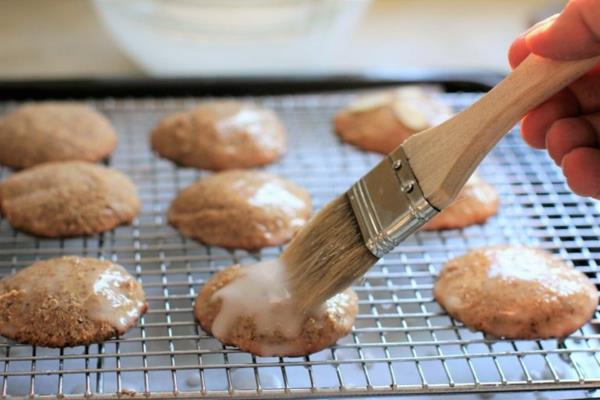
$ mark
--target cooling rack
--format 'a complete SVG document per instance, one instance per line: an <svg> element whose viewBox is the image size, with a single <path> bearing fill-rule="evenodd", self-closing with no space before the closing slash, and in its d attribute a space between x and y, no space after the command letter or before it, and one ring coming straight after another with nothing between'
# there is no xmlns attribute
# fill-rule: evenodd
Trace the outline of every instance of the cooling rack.
<svg viewBox="0 0 600 400"><path fill-rule="evenodd" d="M204 246L179 235L165 220L166 209L178 191L208 172L177 167L150 152L147 135L160 116L194 106L197 98L86 99L111 119L119 134L119 146L107 163L129 175L137 184L144 207L134 223L100 235L66 240L39 240L11 229L6 220L0 220L0 275L7 276L39 259L71 254L109 259L126 266L142 283L149 299L149 310L137 326L121 338L90 346L60 349L24 346L0 338L0 398L21 396L95 398L136 396L158 398L185 397L326 397L355 395L477 393L488 399L491 392L534 390L574 390L583 395L600 386L600 323L597 312L593 320L565 340L510 341L491 338L470 330L446 315L432 297L432 286L437 272L448 258L457 256L474 247L499 243L531 244L554 252L597 282L600 259L600 207L597 202L571 195L559 171L544 153L524 147L516 131L509 134L481 165L480 174L498 189L502 202L499 214L483 225L460 230L417 233L377 264L355 288L361 301L354 329L335 346L305 357L256 357L222 345L194 324L192 305L199 288L216 271L227 265L277 257L282 248L267 248L255 254ZM331 117L356 93L334 92L315 94L246 97L276 110L289 130L289 153L279 162L266 168L308 188L317 209L341 192L379 160L379 155L362 152L340 142L331 130ZM442 94L443 99L459 109L476 99L477 93ZM0 102L0 112L18 106L18 102ZM0 169L0 179L10 175L10 170Z"/></svg>

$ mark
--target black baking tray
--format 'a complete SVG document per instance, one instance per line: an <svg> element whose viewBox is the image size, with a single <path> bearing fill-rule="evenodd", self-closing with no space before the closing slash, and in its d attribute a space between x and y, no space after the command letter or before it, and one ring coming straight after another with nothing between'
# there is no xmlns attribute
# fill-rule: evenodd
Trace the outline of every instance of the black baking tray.
<svg viewBox="0 0 600 400"><path fill-rule="evenodd" d="M201 77L155 78L151 77L131 78L92 78L55 80L0 81L0 100L32 100L52 98L57 99L73 98L77 99L93 97L134 97L209 96L271 95L331 91L402 84L425 83L442 85L447 92L480 92L488 90L503 78L502 74L489 71L472 70L454 71L421 70L417 71L402 71L395 73L369 73L357 75L304 75L282 76L229 77L215 78Z"/></svg>

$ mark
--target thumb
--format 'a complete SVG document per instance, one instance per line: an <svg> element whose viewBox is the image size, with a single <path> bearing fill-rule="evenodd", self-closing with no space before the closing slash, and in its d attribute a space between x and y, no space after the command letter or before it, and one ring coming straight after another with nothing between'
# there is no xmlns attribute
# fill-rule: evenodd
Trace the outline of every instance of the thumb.
<svg viewBox="0 0 600 400"><path fill-rule="evenodd" d="M560 15L556 18L551 18L537 25L527 34L525 39L527 46L533 53L549 58L567 60L580 59L600 55L600 0L571 0Z"/></svg>

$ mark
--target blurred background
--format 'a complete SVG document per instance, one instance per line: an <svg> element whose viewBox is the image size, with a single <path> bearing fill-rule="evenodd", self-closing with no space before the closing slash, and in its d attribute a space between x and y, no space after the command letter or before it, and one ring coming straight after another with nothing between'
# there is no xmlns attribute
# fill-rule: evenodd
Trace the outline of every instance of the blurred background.
<svg viewBox="0 0 600 400"><path fill-rule="evenodd" d="M47 1L25 0L0 0L0 79L67 78L85 77L162 75L177 76L228 76L288 74L389 72L429 68L445 70L482 69L504 72L508 70L506 52L512 39L537 21L560 10L566 1L558 0L212 0L59 0Z"/></svg>

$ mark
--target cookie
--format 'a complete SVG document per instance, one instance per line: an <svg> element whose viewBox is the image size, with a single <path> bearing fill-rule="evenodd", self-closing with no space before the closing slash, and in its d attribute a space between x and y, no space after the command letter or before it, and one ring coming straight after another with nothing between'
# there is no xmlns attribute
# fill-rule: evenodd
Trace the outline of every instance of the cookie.
<svg viewBox="0 0 600 400"><path fill-rule="evenodd" d="M434 297L450 315L472 329L480 330L492 336L514 339L529 339L563 337L568 335L584 325L593 315L598 303L598 296L594 284L582 273L546 252L532 248L516 246L497 246L473 250L463 256L449 261L443 268L434 286Z"/></svg>
<svg viewBox="0 0 600 400"><path fill-rule="evenodd" d="M255 250L263 247L279 245L289 241L306 222L311 212L311 202L309 193L293 183L266 172L246 170L234 170L221 172L200 180L183 190L171 204L168 214L169 222L184 235L209 245Z"/></svg>
<svg viewBox="0 0 600 400"><path fill-rule="evenodd" d="M66 237L104 232L122 224L130 223L138 213L140 206L136 188L129 178L120 172L106 167L79 161L67 161L42 164L17 173L0 183L0 211L14 228L40 237Z"/></svg>
<svg viewBox="0 0 600 400"><path fill-rule="evenodd" d="M499 203L499 198L495 189L475 173L470 178L467 182L456 200L427 223L423 226L422 230L433 230L456 229L486 222L491 217L497 214Z"/></svg>
<svg viewBox="0 0 600 400"><path fill-rule="evenodd" d="M147 308L144 291L139 283L122 266L106 261L72 256L68 256L37 262L13 275L6 277L0 281L0 335L18 342L47 347L61 347L82 345L104 341L112 337L124 334L134 325Z"/></svg>
<svg viewBox="0 0 600 400"><path fill-rule="evenodd" d="M0 118L0 164L17 169L30 167L34 165L51 161L79 160L94 162L104 159L114 150L117 144L117 136L109 121L102 115L86 105L72 102L42 102L24 105Z"/></svg>
<svg viewBox="0 0 600 400"><path fill-rule="evenodd" d="M261 356L299 356L313 353L333 344L339 339L350 332L358 310L357 296L351 288L331 298L324 304L305 314L298 311L294 304L286 287L283 274L284 268L274 260L243 267L238 265L231 266L215 274L202 288L196 300L194 308L196 318L204 330L213 335L225 344L234 345L245 351Z"/></svg>
<svg viewBox="0 0 600 400"><path fill-rule="evenodd" d="M439 92L435 87L405 86L395 89L380 91L358 97L355 101L334 116L334 126L337 133L343 140L365 150L388 154L398 146L411 135L437 125L450 117L453 113L450 107L436 98L435 94Z"/></svg>
<svg viewBox="0 0 600 400"><path fill-rule="evenodd" d="M257 167L268 164L280 158L286 152L286 136L284 127L274 112L254 104L228 100L203 102L192 110L171 115L161 120L150 136L152 148L160 155L181 165L218 171L229 169Z"/></svg>

